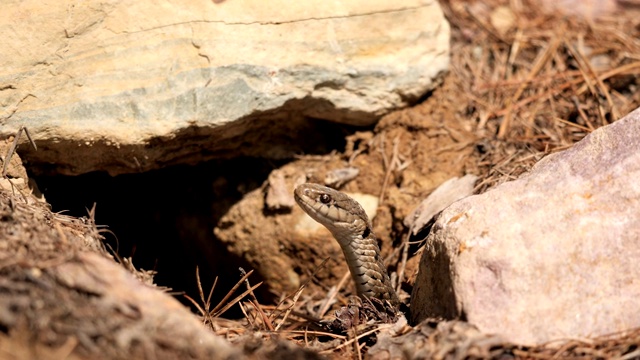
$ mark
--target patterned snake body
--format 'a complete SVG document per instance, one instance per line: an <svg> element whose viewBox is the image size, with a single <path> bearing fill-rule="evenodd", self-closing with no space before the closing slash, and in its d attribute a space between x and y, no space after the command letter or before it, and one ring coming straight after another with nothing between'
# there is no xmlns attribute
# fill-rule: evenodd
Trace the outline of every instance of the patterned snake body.
<svg viewBox="0 0 640 360"><path fill-rule="evenodd" d="M305 183L297 187L294 192L295 200L308 215L328 229L340 245L345 257L359 296L389 301L394 306L398 306L400 302L390 280L380 255L380 250L369 219L360 204L342 192L317 184Z"/></svg>

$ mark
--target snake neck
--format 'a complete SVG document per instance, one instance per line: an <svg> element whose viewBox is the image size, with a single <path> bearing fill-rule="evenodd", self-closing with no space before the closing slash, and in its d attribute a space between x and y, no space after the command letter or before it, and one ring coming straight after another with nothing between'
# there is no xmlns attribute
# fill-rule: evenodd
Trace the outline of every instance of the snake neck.
<svg viewBox="0 0 640 360"><path fill-rule="evenodd" d="M395 291L393 289L388 273L381 257L377 239L368 226L361 234L352 234L347 237L339 237L333 234L340 245L344 255L352 277L356 287L357 294L361 297L375 298L383 300L388 300L392 305L397 306L400 302Z"/></svg>

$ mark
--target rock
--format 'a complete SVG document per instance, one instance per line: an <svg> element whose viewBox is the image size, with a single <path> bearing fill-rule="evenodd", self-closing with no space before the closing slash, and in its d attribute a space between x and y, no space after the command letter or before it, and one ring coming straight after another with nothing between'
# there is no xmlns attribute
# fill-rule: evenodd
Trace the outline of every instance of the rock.
<svg viewBox="0 0 640 360"><path fill-rule="evenodd" d="M407 227L411 229L411 234L415 236L427 225L436 214L454 202L467 196L473 194L474 186L478 178L476 175L468 174L460 178L454 177L446 181L440 185L426 198L403 220L403 224Z"/></svg>
<svg viewBox="0 0 640 360"><path fill-rule="evenodd" d="M119 265L94 253L84 252L78 254L76 258L48 271L69 291L91 294L93 298L85 304L77 304L82 300L72 296L59 299L62 306L73 306L81 316L69 316L64 320L56 318L51 327L61 326L78 327L78 332L98 333L103 346L112 346L111 352L121 351L122 358L143 358L152 353L158 358L183 358L187 356L198 359L231 359L240 357L240 352L224 339L210 332L195 315L166 292L144 285ZM105 354L104 349L94 349L95 353L90 353L90 358L101 357Z"/></svg>
<svg viewBox="0 0 640 360"><path fill-rule="evenodd" d="M327 141L307 128L309 117L356 125L372 125L381 115L413 103L436 86L449 63L449 27L436 0L373 1L318 1L294 3L287 1L164 1L161 6L151 2L88 1L79 6L30 0L4 5L0 28L5 56L0 59L0 118L3 123L0 135L13 134L22 124L30 130L40 150L36 152L22 146L23 155L43 172L54 163L56 172L74 175L100 169L114 174L143 171L171 164L197 162L222 156L226 150L235 150L234 156L247 155L282 159ZM305 148L294 148L292 137L306 137Z"/></svg>
<svg viewBox="0 0 640 360"><path fill-rule="evenodd" d="M268 178L267 195L266 193L265 201L266 207L271 211L288 211L295 206L295 200L292 193L286 183L284 174L281 171L275 170L271 172Z"/></svg>
<svg viewBox="0 0 640 360"><path fill-rule="evenodd" d="M359 169L355 167L350 166L345 168L340 169L336 169L330 172L328 172L323 183L327 186L338 189L348 182L356 178L359 173Z"/></svg>
<svg viewBox="0 0 640 360"><path fill-rule="evenodd" d="M568 150L548 156L535 165L531 171L517 180L503 184L485 193L460 200L443 211L434 225L421 260L420 269L412 295L411 322L416 323L428 317L464 318L484 332L498 334L510 341L522 344L539 344L556 339L591 337L621 331L640 326L640 279L637 272L640 258L640 187L637 180L640 176L640 109L620 120L595 131Z"/></svg>
<svg viewBox="0 0 640 360"><path fill-rule="evenodd" d="M27 176L27 172L20 157L15 151L15 147L17 143L15 138L8 138L4 140L0 140L0 155L1 161L0 189L8 190L22 195L22 199L27 202L36 201L45 201L44 196L40 191L35 182ZM16 134L20 137L21 130ZM26 196L28 194L33 196Z"/></svg>

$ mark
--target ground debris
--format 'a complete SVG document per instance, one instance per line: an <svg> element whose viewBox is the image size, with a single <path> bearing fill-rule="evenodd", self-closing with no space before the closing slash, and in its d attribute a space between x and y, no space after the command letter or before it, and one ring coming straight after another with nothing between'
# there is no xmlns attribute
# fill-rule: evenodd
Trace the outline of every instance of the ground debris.
<svg viewBox="0 0 640 360"><path fill-rule="evenodd" d="M356 296L351 296L348 305L342 307L335 311L335 318L327 324L330 331L340 333L345 333L355 328L380 323L394 323L401 314L392 306L377 299L362 299Z"/></svg>
<svg viewBox="0 0 640 360"><path fill-rule="evenodd" d="M526 171L543 156L567 148L597 128L615 121L637 107L640 102L640 96L636 90L640 65L633 53L639 53L637 9L625 9L622 13L612 16L605 16L592 22L576 16L568 16L541 6L537 1L525 1L517 6L506 1L492 0L481 2L444 2L443 7L452 26L452 74L448 79L457 95L438 99L440 108L449 109L473 121L478 139L476 146L479 157L470 166L478 169L467 171L479 175L481 179L478 190L482 192L498 183L513 179ZM515 16L508 16L512 26L497 32L489 19L506 12Z"/></svg>
<svg viewBox="0 0 640 360"><path fill-rule="evenodd" d="M476 328L466 322L458 321L444 321L431 319L423 322L405 333L399 335L388 332L381 333L376 344L368 352L372 359L454 359L477 358L491 358L494 354L490 353L492 348L503 343L501 339L497 337L480 333Z"/></svg>

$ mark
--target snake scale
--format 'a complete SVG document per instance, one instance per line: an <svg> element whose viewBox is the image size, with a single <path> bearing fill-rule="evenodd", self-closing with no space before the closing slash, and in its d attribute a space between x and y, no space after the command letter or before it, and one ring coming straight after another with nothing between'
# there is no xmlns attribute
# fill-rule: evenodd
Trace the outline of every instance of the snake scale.
<svg viewBox="0 0 640 360"><path fill-rule="evenodd" d="M375 298L388 301L392 305L397 307L400 303L382 260L377 240L373 232L371 223L361 205L346 194L325 186L309 183L298 185L294 192L295 200L304 211L313 219L327 228L338 242L344 254L352 277L356 286L357 294L364 298Z"/></svg>

